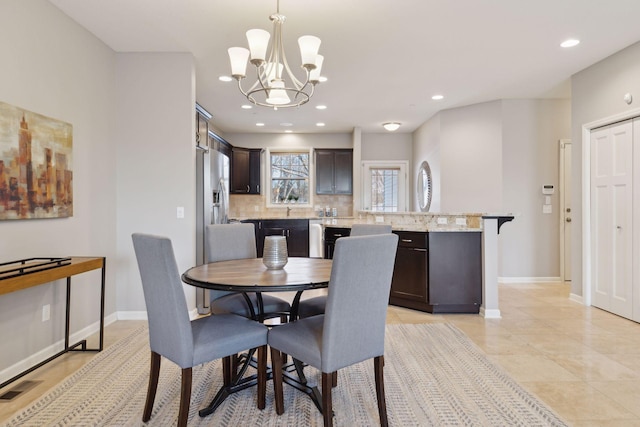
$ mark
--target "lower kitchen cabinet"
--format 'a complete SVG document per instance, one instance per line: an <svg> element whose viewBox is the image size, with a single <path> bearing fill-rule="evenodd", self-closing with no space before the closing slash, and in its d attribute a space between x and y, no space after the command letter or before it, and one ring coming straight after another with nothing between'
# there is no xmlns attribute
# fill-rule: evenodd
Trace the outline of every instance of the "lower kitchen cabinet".
<svg viewBox="0 0 640 427"><path fill-rule="evenodd" d="M338 238L343 237L349 236L351 230L350 228L334 227L324 227L324 259L333 259L333 255L335 247L335 243Z"/></svg>
<svg viewBox="0 0 640 427"><path fill-rule="evenodd" d="M242 222L254 223L256 234L257 256L262 258L264 245L264 236L279 235L287 236L287 249L289 257L309 257L309 223L308 219L266 219L262 220L247 220Z"/></svg>
<svg viewBox="0 0 640 427"><path fill-rule="evenodd" d="M435 313L478 313L482 300L482 269L481 232L412 232L394 231L400 236L390 295L390 304Z"/></svg>

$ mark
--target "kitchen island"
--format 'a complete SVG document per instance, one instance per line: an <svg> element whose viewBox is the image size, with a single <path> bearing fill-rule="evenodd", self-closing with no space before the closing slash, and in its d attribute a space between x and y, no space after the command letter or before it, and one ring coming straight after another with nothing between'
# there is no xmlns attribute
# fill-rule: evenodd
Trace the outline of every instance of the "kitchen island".
<svg viewBox="0 0 640 427"><path fill-rule="evenodd" d="M348 235L350 227L357 223L372 223L390 224L393 230L400 238L390 298L391 304L434 313L479 313L487 318L500 318L497 287L497 237L500 227L506 222L513 220L513 215L491 215L479 213L465 213L455 214L406 212L402 213L385 213L361 211L352 218L323 218L325 233L325 253L331 254L336 235Z"/></svg>

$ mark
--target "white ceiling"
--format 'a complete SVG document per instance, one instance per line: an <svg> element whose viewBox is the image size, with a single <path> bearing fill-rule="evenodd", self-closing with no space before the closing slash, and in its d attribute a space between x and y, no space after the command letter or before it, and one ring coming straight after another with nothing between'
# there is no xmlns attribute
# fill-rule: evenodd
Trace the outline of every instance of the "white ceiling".
<svg viewBox="0 0 640 427"><path fill-rule="evenodd" d="M411 132L440 110L499 99L518 98L570 98L570 75L640 40L640 0L280 0L280 10L287 18L284 28L285 46L294 70L298 61L297 38L308 33L322 38L320 51L325 57L323 73L329 80L317 86L315 95L308 104L296 109L240 108L246 101L239 92L235 82L223 83L217 77L230 74L227 47L246 46L245 31L251 28L272 29L268 16L276 10L276 0L49 0L55 5L117 52L191 52L195 57L197 101L213 115L215 126L225 132L283 132L286 128L279 123L290 122L294 132L348 132L359 126L365 133L382 132L382 122L397 121L403 124L398 132ZM582 44L570 49L562 49L558 44L568 38L579 38ZM446 97L440 101L432 101L431 96L438 93ZM313 107L325 103L328 108L322 112ZM255 122L264 122L266 126L258 129ZM316 122L327 123L323 128L315 127Z"/></svg>

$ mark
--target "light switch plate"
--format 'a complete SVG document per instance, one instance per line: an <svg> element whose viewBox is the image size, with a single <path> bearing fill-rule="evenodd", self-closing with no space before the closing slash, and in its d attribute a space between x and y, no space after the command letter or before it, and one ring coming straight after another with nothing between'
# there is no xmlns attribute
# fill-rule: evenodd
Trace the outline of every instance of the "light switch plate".
<svg viewBox="0 0 640 427"><path fill-rule="evenodd" d="M552 205L543 205L543 214L551 214L552 212Z"/></svg>
<svg viewBox="0 0 640 427"><path fill-rule="evenodd" d="M466 219L467 218L456 218L456 225L461 225L463 226L467 224Z"/></svg>
<svg viewBox="0 0 640 427"><path fill-rule="evenodd" d="M177 219L183 219L185 214L184 209L184 207L177 207L176 213Z"/></svg>
<svg viewBox="0 0 640 427"><path fill-rule="evenodd" d="M440 225L447 225L448 223L448 218L446 217L438 217L437 220L437 224Z"/></svg>
<svg viewBox="0 0 640 427"><path fill-rule="evenodd" d="M375 222L378 223L383 223L384 221L384 217L382 216L375 216Z"/></svg>

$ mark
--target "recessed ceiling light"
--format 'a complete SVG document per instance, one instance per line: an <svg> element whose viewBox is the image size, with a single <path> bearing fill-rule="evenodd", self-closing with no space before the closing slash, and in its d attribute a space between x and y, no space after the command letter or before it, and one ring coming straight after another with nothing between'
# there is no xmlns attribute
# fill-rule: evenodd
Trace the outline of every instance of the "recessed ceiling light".
<svg viewBox="0 0 640 427"><path fill-rule="evenodd" d="M560 46L565 48L572 47L573 47L579 44L580 42L580 40L574 39L569 39L562 42Z"/></svg>
<svg viewBox="0 0 640 427"><path fill-rule="evenodd" d="M257 125L255 126L261 127L265 126L265 124L261 122L259 122L255 124Z"/></svg>
<svg viewBox="0 0 640 427"><path fill-rule="evenodd" d="M324 127L325 125L326 124L322 122L318 122L317 124L316 122L316 126L320 127Z"/></svg>
<svg viewBox="0 0 640 427"><path fill-rule="evenodd" d="M328 78L324 76L320 76L318 80L320 81L318 82L325 82L329 79Z"/></svg>
<svg viewBox="0 0 640 427"><path fill-rule="evenodd" d="M240 107L243 109L251 109L253 108L252 105L246 104L244 104Z"/></svg>
<svg viewBox="0 0 640 427"><path fill-rule="evenodd" d="M294 131L290 130L285 130L285 133L291 133Z"/></svg>
<svg viewBox="0 0 640 427"><path fill-rule="evenodd" d="M234 79L232 77L228 76L220 76L219 79L220 81L225 82L230 82Z"/></svg>
<svg viewBox="0 0 640 427"><path fill-rule="evenodd" d="M387 122L389 123L384 123L383 126L387 131L393 131L397 130L400 126L400 123L394 122Z"/></svg>
<svg viewBox="0 0 640 427"><path fill-rule="evenodd" d="M319 110L323 110L327 109L327 106L325 105L317 105L315 108Z"/></svg>
<svg viewBox="0 0 640 427"><path fill-rule="evenodd" d="M432 100L441 100L445 97L443 95L437 94L432 96Z"/></svg>
<svg viewBox="0 0 640 427"><path fill-rule="evenodd" d="M294 125L292 123L284 122L279 124L281 125L280 126L286 127L290 127Z"/></svg>

